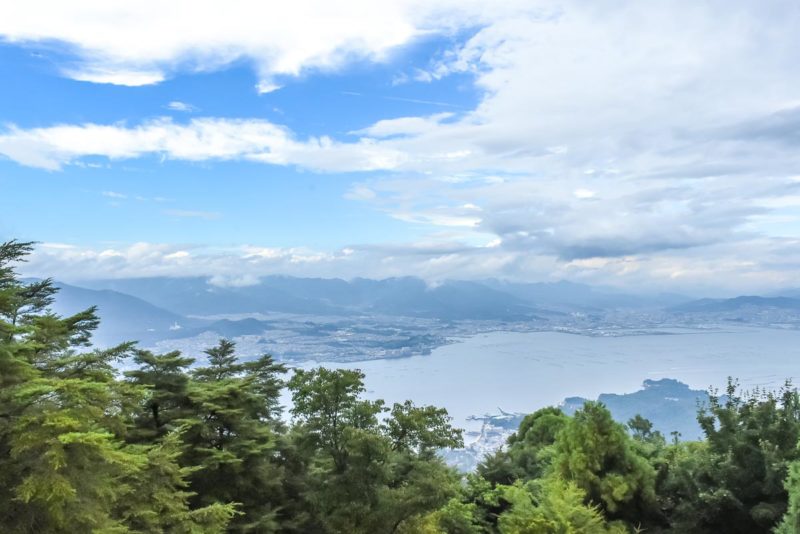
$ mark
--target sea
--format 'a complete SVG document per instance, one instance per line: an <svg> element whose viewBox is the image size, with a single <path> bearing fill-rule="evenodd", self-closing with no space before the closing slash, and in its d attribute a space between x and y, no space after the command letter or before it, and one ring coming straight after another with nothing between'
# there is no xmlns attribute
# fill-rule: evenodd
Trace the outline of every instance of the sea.
<svg viewBox="0 0 800 534"><path fill-rule="evenodd" d="M778 389L787 379L797 382L800 377L800 330L734 327L699 330L666 329L656 332L603 336L556 332L493 332L455 339L426 355L358 362L308 362L299 366L359 369L365 374L366 398L385 400L389 404L410 399L419 405L428 404L446 408L457 426L471 431L481 424L470 417L505 412L529 413L545 406L556 405L571 395L593 399L602 393L628 393L640 390L645 379L673 378L685 383L693 389L724 388L729 376L736 379L744 389Z"/></svg>

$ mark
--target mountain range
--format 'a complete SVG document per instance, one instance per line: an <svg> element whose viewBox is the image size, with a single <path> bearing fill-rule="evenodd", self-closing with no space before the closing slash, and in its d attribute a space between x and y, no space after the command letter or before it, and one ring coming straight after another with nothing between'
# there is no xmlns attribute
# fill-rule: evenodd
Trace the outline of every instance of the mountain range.
<svg viewBox="0 0 800 534"><path fill-rule="evenodd" d="M56 313L69 314L96 304L103 323L95 338L100 345L136 338L144 343L165 339L193 336L208 331L227 337L261 333L270 328L270 323L261 319L278 316L339 317L357 321L363 318L398 317L434 320L442 323L466 321L537 324L556 324L576 314L598 314L623 310L630 316L647 313L669 314L691 321L691 317L737 312L736 317L774 310L800 315L800 298L744 296L728 299L698 299L674 294L638 295L564 281L552 283L518 283L493 279L480 281L446 281L432 286L415 276L377 280L358 278L352 280L267 276L257 284L245 287L221 287L202 277L171 278L163 277L83 281L80 286L58 282L60 291L54 305Z"/></svg>
<svg viewBox="0 0 800 534"><path fill-rule="evenodd" d="M724 312L758 308L767 309L767 308L800 311L800 298L795 298L783 296L770 297L752 296L740 296L735 298L723 299L701 299L680 304L671 308L673 311L695 313Z"/></svg>

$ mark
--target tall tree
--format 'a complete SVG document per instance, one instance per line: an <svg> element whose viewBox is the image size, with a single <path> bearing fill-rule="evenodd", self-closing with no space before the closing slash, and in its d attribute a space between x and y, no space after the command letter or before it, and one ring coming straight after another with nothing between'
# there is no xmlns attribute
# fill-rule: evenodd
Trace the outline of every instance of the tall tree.
<svg viewBox="0 0 800 534"><path fill-rule="evenodd" d="M671 512L673 523L684 528L690 524L698 532L769 533L781 519L787 509L788 494L784 485L791 463L799 458L796 445L800 436L800 400L796 389L787 383L778 393L759 391L740 393L737 382L729 380L724 396L711 390L708 403L699 409L698 420L706 436L705 444L693 448L695 455L677 454L669 467L669 475L665 481L663 492L665 498L674 508Z"/></svg>
<svg viewBox="0 0 800 534"><path fill-rule="evenodd" d="M190 488L196 494L192 501L199 506L205 506L218 502L238 502L240 513L230 526L234 531L267 532L277 528L279 511L283 503L282 470L278 440L282 425L280 418L279 396L281 383L279 376L285 372L285 367L266 355L251 362L240 362L236 356L234 342L222 339L217 346L207 350L208 365L194 369L186 389L188 401L187 415L175 421L183 425L184 445L183 465L198 467L190 476Z"/></svg>

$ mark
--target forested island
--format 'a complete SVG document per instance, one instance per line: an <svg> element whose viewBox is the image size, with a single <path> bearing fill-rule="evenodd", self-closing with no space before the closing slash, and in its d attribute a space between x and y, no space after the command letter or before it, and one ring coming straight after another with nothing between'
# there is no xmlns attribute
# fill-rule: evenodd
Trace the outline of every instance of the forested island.
<svg viewBox="0 0 800 534"><path fill-rule="evenodd" d="M289 370L270 356L238 358L235 344L225 340L206 350L207 362L201 366L177 351L161 354L139 348L133 342L102 349L92 348L91 337L99 322L94 309L63 317L48 311L57 290L51 280L21 281L14 267L33 249L31 243L13 241L0 245L0 533L220 533L224 532L417 533L618 533L635 532L712 533L800 532L800 395L789 383L779 392L741 392L733 380L722 394L712 391L696 415L704 440L682 441L655 431L648 420L634 415L626 425L615 422L602 402L586 402L569 416L557 408L543 408L525 417L504 448L483 460L474 473L463 475L445 464L439 451L460 446L463 440L444 409L407 402L390 405L364 398L363 373L344 369ZM284 387L293 394L287 415L278 399Z"/></svg>

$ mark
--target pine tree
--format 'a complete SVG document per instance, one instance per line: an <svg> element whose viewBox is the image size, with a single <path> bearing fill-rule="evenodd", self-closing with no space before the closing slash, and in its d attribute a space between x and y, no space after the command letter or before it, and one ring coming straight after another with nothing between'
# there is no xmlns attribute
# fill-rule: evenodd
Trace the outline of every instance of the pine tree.
<svg viewBox="0 0 800 534"><path fill-rule="evenodd" d="M190 403L187 390L189 382L188 369L194 363L194 359L183 357L178 350L165 354L154 354L149 351L136 349L133 355L133 362L138 365L137 369L124 372L130 383L149 389L149 394L145 401L141 412L136 419L136 427L130 438L134 441L151 442L178 427L178 421L189 414Z"/></svg>
<svg viewBox="0 0 800 534"><path fill-rule="evenodd" d="M252 362L239 362L235 354L235 343L222 339L217 346L207 350L208 365L193 370L186 390L189 404L188 414L177 421L184 426L184 454L181 461L186 465L199 467L190 476L190 488L196 495L192 500L198 507L220 502L237 502L240 514L233 521L231 529L252 532L268 532L277 528L280 509L283 503L283 472L280 462L278 437L283 427L280 418L279 393L282 382L278 377L286 371L284 365L276 364L270 356L263 356Z"/></svg>

